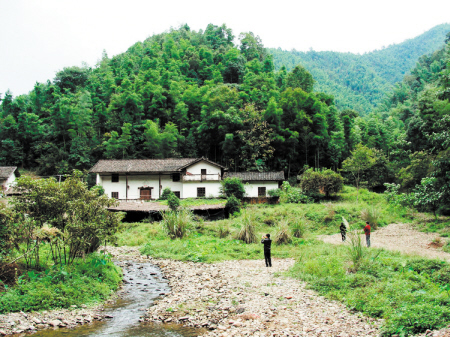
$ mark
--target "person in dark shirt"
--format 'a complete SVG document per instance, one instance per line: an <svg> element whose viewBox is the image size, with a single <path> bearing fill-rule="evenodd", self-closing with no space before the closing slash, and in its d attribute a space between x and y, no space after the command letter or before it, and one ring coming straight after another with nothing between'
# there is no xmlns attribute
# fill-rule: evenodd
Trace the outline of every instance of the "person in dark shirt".
<svg viewBox="0 0 450 337"><path fill-rule="evenodd" d="M340 230L341 235L342 237L342 241L345 242L346 240L346 233L347 229L344 223L342 222L339 228Z"/></svg>
<svg viewBox="0 0 450 337"><path fill-rule="evenodd" d="M272 267L271 260L271 244L272 240L270 238L270 234L266 234L266 236L263 236L261 242L263 245L264 243L264 255L265 259L266 267Z"/></svg>
<svg viewBox="0 0 450 337"><path fill-rule="evenodd" d="M366 221L366 226L364 228L364 232L366 236L366 239L367 247L370 247L370 239L371 227L368 221Z"/></svg>

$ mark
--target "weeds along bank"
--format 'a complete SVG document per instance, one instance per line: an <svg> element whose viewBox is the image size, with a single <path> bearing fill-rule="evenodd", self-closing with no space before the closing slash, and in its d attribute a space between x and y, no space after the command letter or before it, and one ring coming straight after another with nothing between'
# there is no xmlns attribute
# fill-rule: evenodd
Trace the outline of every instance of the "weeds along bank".
<svg viewBox="0 0 450 337"><path fill-rule="evenodd" d="M318 204L250 205L228 219L212 222L206 222L187 213L179 214L180 222L174 221L173 216L160 223L147 223L127 224L118 237L118 244L140 245L142 253L155 257L185 261L215 263L219 261L249 259L260 259L263 266L263 248L259 241L263 234L271 233L273 239L272 258L276 259L295 257L295 266L285 275L306 281L310 287L328 298L341 301L349 308L375 318L383 318L385 322L383 327L384 335L409 335L443 327L450 323L450 305L450 268L448 263L408 256L384 250L368 249L361 243L343 246L335 246L315 240L315 235L337 233L343 216L348 220L352 229L362 230L365 221L369 221L374 227L396 222L411 222L417 217L418 213L402 207L388 204L384 196L363 190L359 190L359 201L356 203L356 190L345 186L343 193L336 200ZM174 224L180 224L182 235L175 235ZM251 238L247 244L240 238Z"/></svg>

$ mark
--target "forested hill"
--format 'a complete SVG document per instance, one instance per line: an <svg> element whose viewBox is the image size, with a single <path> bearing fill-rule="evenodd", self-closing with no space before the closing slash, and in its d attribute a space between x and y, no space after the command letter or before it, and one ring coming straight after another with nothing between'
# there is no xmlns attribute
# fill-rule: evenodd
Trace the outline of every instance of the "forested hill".
<svg viewBox="0 0 450 337"><path fill-rule="evenodd" d="M403 76L408 73L422 55L431 53L443 46L446 34L450 31L450 24L441 24L415 38L407 40L399 44L391 45L386 48L361 55L357 54L326 51L322 52L310 51L306 52L290 51L284 51L280 49L267 49L273 54L275 68L280 69L283 65L289 71L299 64L305 67L313 76L316 81L315 90L325 92L334 96L337 107L342 109L351 108L364 115L370 112L382 102L385 94L392 90L394 84L402 80Z"/></svg>
<svg viewBox="0 0 450 337"><path fill-rule="evenodd" d="M296 67L290 72L275 72L271 55L267 53L259 37L251 32L240 33L235 45L235 36L230 28L209 24L205 30L193 31L186 25L151 37L130 47L127 52L111 57L105 54L95 67L68 67L58 72L53 80L46 83L37 83L29 94L14 97L8 92L1 97L0 114L0 165L14 165L35 169L42 175L70 173L73 168L88 169L99 159L168 158L205 156L234 170L285 170L286 174L295 176L304 165L336 168L351 150L350 133L351 122L348 114L339 114L331 96L313 91L313 78L303 67Z"/></svg>

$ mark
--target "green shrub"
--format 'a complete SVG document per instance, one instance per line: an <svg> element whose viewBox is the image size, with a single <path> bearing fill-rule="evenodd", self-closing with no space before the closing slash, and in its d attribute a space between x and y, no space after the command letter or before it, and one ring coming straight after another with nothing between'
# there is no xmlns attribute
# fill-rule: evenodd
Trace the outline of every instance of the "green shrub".
<svg viewBox="0 0 450 337"><path fill-rule="evenodd" d="M317 171L311 168L304 172L301 176L300 181L300 187L305 194L310 195L316 195L320 193L325 193L326 197L328 197L332 194L337 193L341 191L343 187L343 178L340 174L328 169L321 170Z"/></svg>
<svg viewBox="0 0 450 337"><path fill-rule="evenodd" d="M245 189L242 180L236 177L228 177L230 178L226 178L221 181L221 193L225 195L225 196L229 198L229 197L233 196L238 199L241 200L244 198L245 194Z"/></svg>
<svg viewBox="0 0 450 337"><path fill-rule="evenodd" d="M310 203L314 201L312 198L302 193L301 189L292 187L287 181L283 182L282 187L280 193L280 202L283 203Z"/></svg>
<svg viewBox="0 0 450 337"><path fill-rule="evenodd" d="M240 200L233 195L231 195L231 196L227 198L227 202L225 206L227 208L228 208L230 213L232 214L240 211L241 207L241 203Z"/></svg>
<svg viewBox="0 0 450 337"><path fill-rule="evenodd" d="M167 200L169 207L172 211L177 211L180 205L180 200L175 194L171 192L167 198Z"/></svg>
<svg viewBox="0 0 450 337"><path fill-rule="evenodd" d="M168 211L163 213L163 218L161 224L166 234L172 239L185 237L188 233L192 225L192 212L187 209L183 209L177 212L173 211Z"/></svg>
<svg viewBox="0 0 450 337"><path fill-rule="evenodd" d="M168 198L172 193L171 189L169 187L165 187L159 199L162 200L167 200Z"/></svg>

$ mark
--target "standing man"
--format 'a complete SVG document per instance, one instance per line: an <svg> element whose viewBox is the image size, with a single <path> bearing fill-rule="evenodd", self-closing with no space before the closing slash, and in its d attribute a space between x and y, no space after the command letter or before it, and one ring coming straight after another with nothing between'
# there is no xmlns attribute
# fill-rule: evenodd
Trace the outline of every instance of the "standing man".
<svg viewBox="0 0 450 337"><path fill-rule="evenodd" d="M366 239L367 247L370 247L370 235L371 229L370 225L368 221L366 221L366 226L364 228L364 232L366 236Z"/></svg>
<svg viewBox="0 0 450 337"><path fill-rule="evenodd" d="M346 233L347 229L344 223L345 222L342 222L339 229L340 229L340 232L342 237L342 241L345 242L346 240Z"/></svg>
<svg viewBox="0 0 450 337"><path fill-rule="evenodd" d="M271 244L272 240L270 238L270 234L266 234L266 236L263 236L261 242L263 245L264 243L264 255L265 259L266 267L272 267L271 260Z"/></svg>

